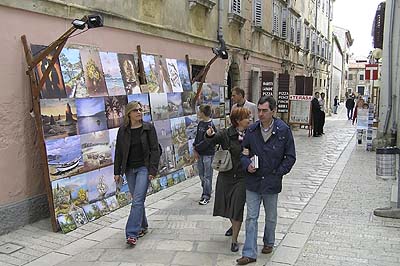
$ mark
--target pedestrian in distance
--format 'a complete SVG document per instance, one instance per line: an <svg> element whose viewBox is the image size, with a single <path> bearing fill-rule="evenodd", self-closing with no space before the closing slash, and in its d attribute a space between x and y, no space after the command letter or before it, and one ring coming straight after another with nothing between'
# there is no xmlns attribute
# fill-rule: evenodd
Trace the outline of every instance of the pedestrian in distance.
<svg viewBox="0 0 400 266"><path fill-rule="evenodd" d="M319 102L319 92L315 92L314 96L311 102L311 112L312 116L313 132L313 137L317 137L321 136L320 127L321 129L321 108Z"/></svg>
<svg viewBox="0 0 400 266"><path fill-rule="evenodd" d="M243 219L243 214L246 197L245 180L246 173L242 165L240 158L242 150L241 144L245 135L245 131L250 124L250 109L239 107L233 110L230 114L231 126L216 133L211 126L206 132L206 141L214 146L219 145L225 150L229 150L231 155L232 163L232 169L228 171L218 173L215 194L215 199L214 203L213 216L218 216L230 219L231 226L225 234L227 236L232 236L231 251L236 252L240 249L237 240Z"/></svg>
<svg viewBox="0 0 400 266"><path fill-rule="evenodd" d="M234 104L232 106L231 111L236 108L240 107L244 107L250 110L251 114L250 118L250 122L253 123L257 121L258 119L257 108L256 104L253 103L249 101L245 98L245 94L244 90L236 86L232 88L232 90L231 99Z"/></svg>
<svg viewBox="0 0 400 266"><path fill-rule="evenodd" d="M211 166L212 162L215 152L215 147L204 140L207 129L211 127L216 130L211 118L211 112L212 114L211 106L207 104L202 104L199 108L198 114L197 114L200 121L198 125L195 139L193 143L194 149L195 158L197 159L197 165L202 187L202 194L199 203L201 205L205 205L209 203L211 197L212 189L212 184L213 170Z"/></svg>
<svg viewBox="0 0 400 266"><path fill-rule="evenodd" d="M355 104L354 100L354 96L352 95L350 95L347 99L345 105L347 110L347 114L348 120L351 120L353 115L353 111Z"/></svg>
<svg viewBox="0 0 400 266"><path fill-rule="evenodd" d="M264 246L261 253L267 254L272 252L275 242L275 232L277 221L277 207L278 195L282 189L282 177L290 172L296 160L295 146L293 136L290 128L286 123L279 119L274 117L276 110L276 100L271 96L262 96L258 102L258 113L260 120L247 129L246 134L242 143L243 151L241 155L241 161L243 166L246 170L246 201L247 209L245 242L242 252L242 257L237 260L237 265L245 265L252 262L256 262L257 258L257 251L258 221L261 202L263 202L265 213L265 223L263 240Z"/></svg>
<svg viewBox="0 0 400 266"><path fill-rule="evenodd" d="M337 110L340 104L339 101L338 96L335 96L334 100L333 109L333 113L336 114L337 114Z"/></svg>
<svg viewBox="0 0 400 266"><path fill-rule="evenodd" d="M114 179L117 184L122 184L122 175L125 174L130 192L133 198L130 213L126 225L125 231L127 244L135 246L139 237L143 236L147 233L148 227L144 204L150 180L156 176L160 158L160 153L157 135L153 125L143 121L143 108L140 102L132 101L126 105L123 125L118 130L116 142L114 166Z"/></svg>
<svg viewBox="0 0 400 266"><path fill-rule="evenodd" d="M323 91L321 94L320 92L320 96L319 103L321 112L320 113L320 127L318 131L321 133L319 134L324 134L323 127L324 129L325 119L325 94Z"/></svg>

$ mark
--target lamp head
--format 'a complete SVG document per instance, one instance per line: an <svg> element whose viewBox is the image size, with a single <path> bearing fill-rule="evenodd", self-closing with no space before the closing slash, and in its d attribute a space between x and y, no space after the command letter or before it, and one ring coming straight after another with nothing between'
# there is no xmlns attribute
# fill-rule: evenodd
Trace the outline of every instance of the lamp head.
<svg viewBox="0 0 400 266"><path fill-rule="evenodd" d="M83 30L86 26L86 22L78 19L74 19L71 24L77 29Z"/></svg>
<svg viewBox="0 0 400 266"><path fill-rule="evenodd" d="M102 27L103 25L103 20L101 16L99 15L89 15L88 17L87 24L89 29L92 28Z"/></svg>

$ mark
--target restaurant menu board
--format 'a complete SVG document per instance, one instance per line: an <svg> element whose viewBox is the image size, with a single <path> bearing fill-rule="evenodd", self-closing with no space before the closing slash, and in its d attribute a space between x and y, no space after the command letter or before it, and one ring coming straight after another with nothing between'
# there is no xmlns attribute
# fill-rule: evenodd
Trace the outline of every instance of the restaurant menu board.
<svg viewBox="0 0 400 266"><path fill-rule="evenodd" d="M289 123L296 124L310 124L310 118L311 104L312 96L310 95L290 95L289 98Z"/></svg>
<svg viewBox="0 0 400 266"><path fill-rule="evenodd" d="M273 96L274 82L274 73L270 71L262 71L262 79L261 96L267 95L272 96Z"/></svg>

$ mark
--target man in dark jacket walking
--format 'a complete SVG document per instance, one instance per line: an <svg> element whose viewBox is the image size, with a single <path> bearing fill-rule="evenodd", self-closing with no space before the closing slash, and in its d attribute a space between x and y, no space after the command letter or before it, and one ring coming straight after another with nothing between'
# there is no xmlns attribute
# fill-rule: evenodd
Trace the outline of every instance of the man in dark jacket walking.
<svg viewBox="0 0 400 266"><path fill-rule="evenodd" d="M353 111L355 104L354 100L354 96L350 95L346 101L345 106L346 104L347 114L348 120L351 120L353 115Z"/></svg>
<svg viewBox="0 0 400 266"><path fill-rule="evenodd" d="M275 241L275 231L277 220L277 208L278 194L282 189L282 179L285 174L289 173L296 160L295 146L292 133L288 125L281 120L273 117L276 110L276 100L271 96L262 96L258 102L258 111L259 121L249 127L242 143L243 151L241 157L241 161L242 165L246 171L246 202L247 206L246 229L246 236L241 258L237 260L238 265L244 265L256 261L257 255L257 236L258 232L257 223L261 201L263 201L265 213L265 224L263 241L264 245L262 253L267 254L272 252Z"/></svg>

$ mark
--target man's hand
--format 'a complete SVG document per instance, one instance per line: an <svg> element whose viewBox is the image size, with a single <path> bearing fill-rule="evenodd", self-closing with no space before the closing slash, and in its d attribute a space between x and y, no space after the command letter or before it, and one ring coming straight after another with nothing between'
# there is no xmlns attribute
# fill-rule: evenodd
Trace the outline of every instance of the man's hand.
<svg viewBox="0 0 400 266"><path fill-rule="evenodd" d="M197 151L193 149L193 154L196 161L198 160L200 156L199 155Z"/></svg>
<svg viewBox="0 0 400 266"><path fill-rule="evenodd" d="M206 132L207 136L212 136L216 133L215 132L212 126L210 126L212 125L208 126L208 128Z"/></svg>
<svg viewBox="0 0 400 266"><path fill-rule="evenodd" d="M247 169L248 172L251 173L255 173L257 169L255 168L254 167L252 164L250 164Z"/></svg>
<svg viewBox="0 0 400 266"><path fill-rule="evenodd" d="M148 178L150 181L156 177L154 176L149 174L148 177Z"/></svg>

